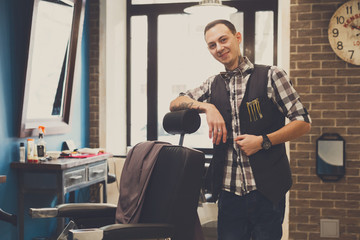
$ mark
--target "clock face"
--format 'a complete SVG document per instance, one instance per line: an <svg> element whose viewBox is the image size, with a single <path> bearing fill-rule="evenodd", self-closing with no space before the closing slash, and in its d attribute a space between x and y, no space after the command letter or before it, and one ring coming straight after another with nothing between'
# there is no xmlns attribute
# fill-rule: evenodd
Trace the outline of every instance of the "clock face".
<svg viewBox="0 0 360 240"><path fill-rule="evenodd" d="M328 36L329 42L333 50L339 57L345 61L355 65L360 65L360 0L353 0L346 3L339 7L332 17L329 24L328 31Z"/></svg>

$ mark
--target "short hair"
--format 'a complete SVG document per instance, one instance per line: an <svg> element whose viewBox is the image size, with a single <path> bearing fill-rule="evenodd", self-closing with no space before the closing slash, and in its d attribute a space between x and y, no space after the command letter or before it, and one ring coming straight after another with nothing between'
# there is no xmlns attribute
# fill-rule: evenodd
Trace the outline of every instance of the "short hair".
<svg viewBox="0 0 360 240"><path fill-rule="evenodd" d="M215 26L219 24L224 24L231 32L232 33L235 35L237 31L235 27L230 21L223 19L217 19L219 20L215 20L207 24L204 30L204 37L206 33L206 32Z"/></svg>

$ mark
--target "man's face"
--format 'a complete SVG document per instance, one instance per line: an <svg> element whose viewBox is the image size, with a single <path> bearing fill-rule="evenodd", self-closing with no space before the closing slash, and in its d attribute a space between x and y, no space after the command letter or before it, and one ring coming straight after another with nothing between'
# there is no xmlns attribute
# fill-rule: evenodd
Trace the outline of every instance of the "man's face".
<svg viewBox="0 0 360 240"><path fill-rule="evenodd" d="M208 30L205 34L205 40L208 46L208 48L213 57L224 65L227 70L233 70L238 66L238 62L239 56L241 56L239 44L241 43L241 35L238 31L234 36L231 32L226 25L222 24L218 24Z"/></svg>

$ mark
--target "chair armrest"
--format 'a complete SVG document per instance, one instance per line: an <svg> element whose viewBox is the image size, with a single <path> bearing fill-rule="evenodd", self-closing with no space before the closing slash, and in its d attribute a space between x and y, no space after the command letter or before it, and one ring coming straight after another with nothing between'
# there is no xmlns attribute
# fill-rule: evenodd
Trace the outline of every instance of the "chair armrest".
<svg viewBox="0 0 360 240"><path fill-rule="evenodd" d="M53 218L58 216L58 209L56 208L30 208L29 211L29 215L33 218Z"/></svg>
<svg viewBox="0 0 360 240"><path fill-rule="evenodd" d="M29 213L32 218L42 218L65 217L78 217L76 218L82 217L91 218L98 217L96 218L103 217L114 217L116 212L116 205L112 204L96 203L71 203L69 204L62 204L57 206L53 208L30 208Z"/></svg>
<svg viewBox="0 0 360 240"><path fill-rule="evenodd" d="M150 239L165 238L169 238L173 236L174 232L174 226L167 224L114 224L106 226L100 228L103 232L103 240L115 240L136 239Z"/></svg>
<svg viewBox="0 0 360 240"><path fill-rule="evenodd" d="M58 210L58 216L61 217L70 217L74 216L78 218L85 217L92 217L90 218L97 217L97 218L104 217L111 217L115 218L116 210L117 206L113 204L101 203L75 203L73 204L62 204L57 206Z"/></svg>

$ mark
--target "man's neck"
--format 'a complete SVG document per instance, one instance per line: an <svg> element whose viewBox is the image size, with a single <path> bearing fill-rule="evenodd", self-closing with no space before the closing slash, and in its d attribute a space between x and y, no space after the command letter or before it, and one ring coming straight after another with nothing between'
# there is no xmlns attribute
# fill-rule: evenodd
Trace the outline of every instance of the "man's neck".
<svg viewBox="0 0 360 240"><path fill-rule="evenodd" d="M230 68L226 68L225 66L225 69L227 71L232 71L236 69L238 66L239 68L239 66L244 60L242 56L240 55L238 58L237 64L234 65L234 66Z"/></svg>

